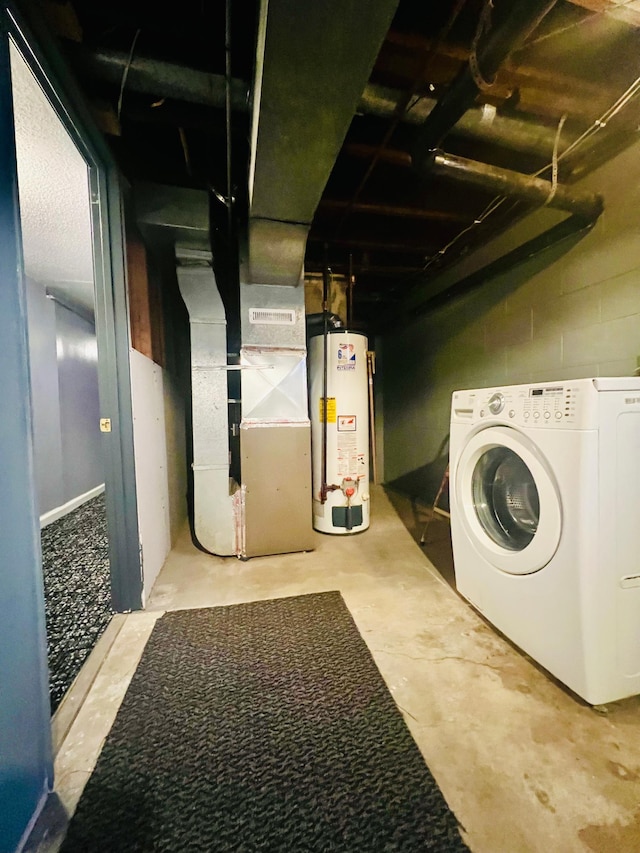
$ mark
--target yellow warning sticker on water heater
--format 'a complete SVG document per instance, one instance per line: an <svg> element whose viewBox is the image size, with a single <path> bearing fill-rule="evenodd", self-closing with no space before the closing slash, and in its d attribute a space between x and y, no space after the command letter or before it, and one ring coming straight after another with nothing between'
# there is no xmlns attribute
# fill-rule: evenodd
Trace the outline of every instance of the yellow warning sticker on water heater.
<svg viewBox="0 0 640 853"><path fill-rule="evenodd" d="M326 403L327 423L336 423L336 398L332 397L326 397ZM324 398L319 398L319 416L320 422L324 422Z"/></svg>

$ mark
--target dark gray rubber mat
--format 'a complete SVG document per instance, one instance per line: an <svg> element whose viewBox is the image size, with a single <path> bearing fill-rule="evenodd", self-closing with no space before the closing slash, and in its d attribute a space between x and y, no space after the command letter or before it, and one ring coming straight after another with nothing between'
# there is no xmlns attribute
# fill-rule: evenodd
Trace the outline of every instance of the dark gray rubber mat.
<svg viewBox="0 0 640 853"><path fill-rule="evenodd" d="M69 829L63 851L296 851L341 851L351 853L466 851L456 820L429 771L338 591L236 605L165 613L156 624Z"/></svg>
<svg viewBox="0 0 640 853"><path fill-rule="evenodd" d="M44 528L41 532L51 711L55 711L112 617L106 509L104 493L96 497Z"/></svg>

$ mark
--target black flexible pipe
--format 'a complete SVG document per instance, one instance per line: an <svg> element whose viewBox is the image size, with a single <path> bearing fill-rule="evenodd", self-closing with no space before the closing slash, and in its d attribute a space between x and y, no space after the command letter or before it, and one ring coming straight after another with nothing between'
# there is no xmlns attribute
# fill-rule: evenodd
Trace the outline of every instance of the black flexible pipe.
<svg viewBox="0 0 640 853"><path fill-rule="evenodd" d="M306 317L306 329L307 339L323 332L325 320L329 329L339 329L343 328L343 323L341 318L334 313L324 312L320 312L315 314L308 314Z"/></svg>
<svg viewBox="0 0 640 853"><path fill-rule="evenodd" d="M348 305L347 328L352 328L353 324L353 291L354 285L353 262L352 253L349 253L348 278Z"/></svg>
<svg viewBox="0 0 640 853"><path fill-rule="evenodd" d="M325 503L327 496L327 424L328 418L327 403L328 370L327 366L328 350L328 299L329 283L328 250L326 243L324 249L325 254L323 276L323 298L322 302L323 320L323 398L322 411L323 415L322 428L322 468L321 503Z"/></svg>
<svg viewBox="0 0 640 853"><path fill-rule="evenodd" d="M473 273L460 280L411 309L411 317L430 312L445 304L449 304L452 299L462 296L478 287L486 285L490 280L515 268L521 264L532 259L541 253L572 239L578 240L594 227L595 221L587 221L581 216L573 215Z"/></svg>
<svg viewBox="0 0 640 853"><path fill-rule="evenodd" d="M507 56L519 46L553 7L558 0L520 0L512 4L504 20L492 24L485 39L479 39L476 49L475 64L486 81L490 83ZM446 135L473 104L480 90L480 83L469 62L435 105L416 136L412 152L413 165L418 169L428 171L434 149L438 148Z"/></svg>
<svg viewBox="0 0 640 853"><path fill-rule="evenodd" d="M227 220L229 242L231 246L233 222L232 213L232 162L231 151L232 145L231 122L231 0L226 0L225 7L225 108L226 130L226 170L227 192Z"/></svg>

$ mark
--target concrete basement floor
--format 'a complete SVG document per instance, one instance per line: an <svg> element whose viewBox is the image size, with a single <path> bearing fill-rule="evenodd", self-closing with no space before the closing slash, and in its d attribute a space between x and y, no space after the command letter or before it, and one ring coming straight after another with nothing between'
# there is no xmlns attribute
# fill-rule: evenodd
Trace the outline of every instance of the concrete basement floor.
<svg viewBox="0 0 640 853"><path fill-rule="evenodd" d="M56 790L27 849L41 853L58 850L66 815L73 811L156 619L166 610L221 605L329 590L340 590L442 792L465 830L464 837L473 853L637 853L640 849L640 696L594 710L559 684L496 632L455 593L450 569L444 564L442 575L430 562L426 554L439 554L443 564L447 563L448 522L436 517L431 525L426 549L417 544L427 514L406 499L374 486L370 530L354 536L316 535L315 551L240 561L208 555L193 547L187 528L170 554L152 592L146 611L119 617L118 631L95 673L91 687L56 757Z"/></svg>

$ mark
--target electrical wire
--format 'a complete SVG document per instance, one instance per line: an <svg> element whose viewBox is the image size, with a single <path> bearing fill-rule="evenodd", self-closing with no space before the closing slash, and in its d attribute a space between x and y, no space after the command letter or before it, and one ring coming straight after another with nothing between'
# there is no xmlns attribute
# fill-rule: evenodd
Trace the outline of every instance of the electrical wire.
<svg viewBox="0 0 640 853"><path fill-rule="evenodd" d="M567 118L567 114L564 114L559 121L554 142L552 157L552 172L551 189L547 198L544 204L547 206L551 203L557 192L558 180L558 150L562 129Z"/></svg>
<svg viewBox="0 0 640 853"><path fill-rule="evenodd" d="M132 63L134 53L136 44L141 31L140 27L136 32L134 37L132 43L127 62L124 69L122 78L117 106L117 118L119 122L120 120L124 90L130 67Z"/></svg>
<svg viewBox="0 0 640 853"><path fill-rule="evenodd" d="M610 107L598 118L594 121L590 127L559 155L559 161L571 153L584 142L606 126L624 107L640 94L640 77L638 77L617 100L614 104ZM543 171L549 166L545 166L541 171Z"/></svg>
<svg viewBox="0 0 640 853"><path fill-rule="evenodd" d="M180 126L178 129L181 144L183 151L187 173L191 178L192 174L192 171L189 150L186 135L184 129Z"/></svg>
<svg viewBox="0 0 640 853"><path fill-rule="evenodd" d="M566 114L561 117L556 134L553 153L552 161L530 175L536 177L541 175L550 168L552 169L552 187L550 195L545 204L549 204L555 194L555 189L557 185L558 163L607 125L624 107L640 94L640 77L638 77L612 105L585 131L572 143L559 154L557 150L563 125L567 118ZM427 261L420 271L420 275L424 274L434 263L442 258L461 238L481 224L507 201L507 196L496 196L476 219L462 230L448 243Z"/></svg>

